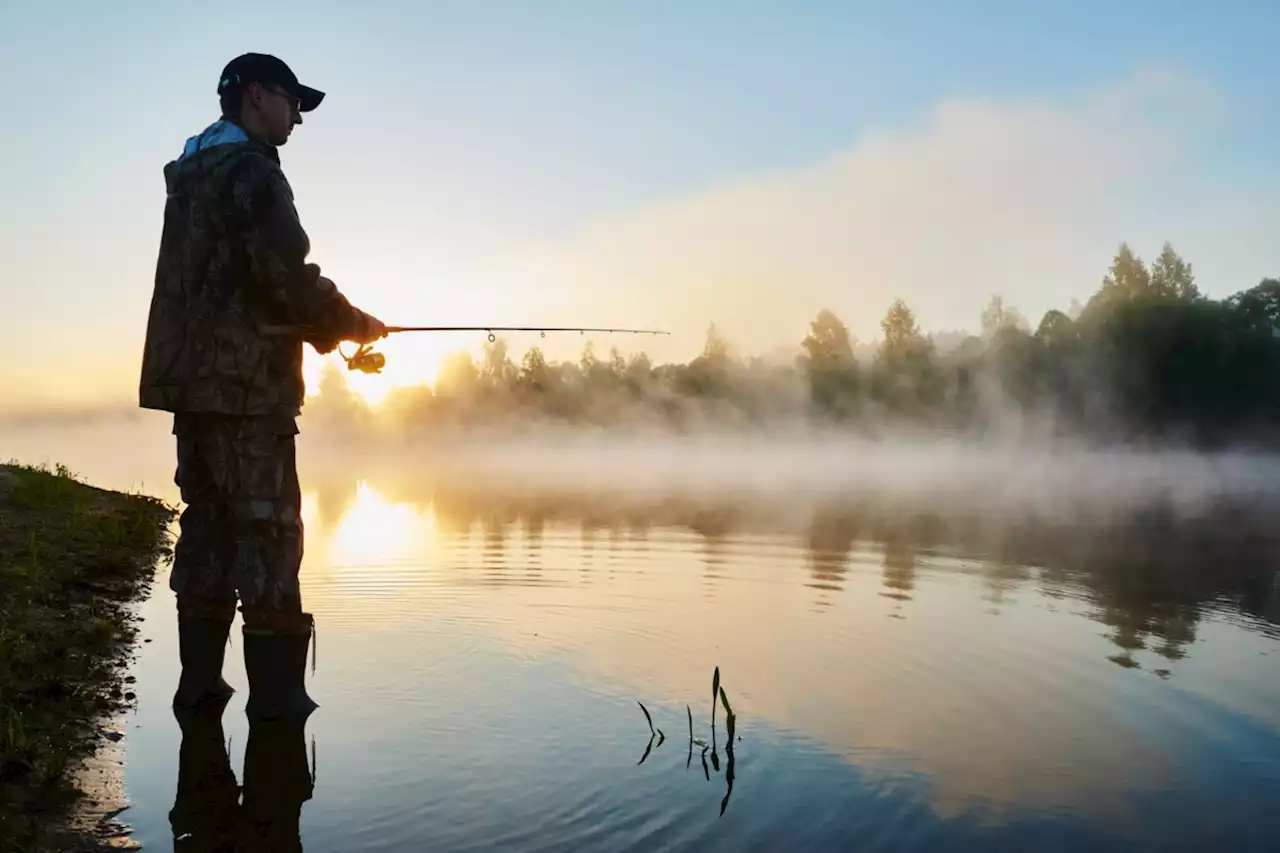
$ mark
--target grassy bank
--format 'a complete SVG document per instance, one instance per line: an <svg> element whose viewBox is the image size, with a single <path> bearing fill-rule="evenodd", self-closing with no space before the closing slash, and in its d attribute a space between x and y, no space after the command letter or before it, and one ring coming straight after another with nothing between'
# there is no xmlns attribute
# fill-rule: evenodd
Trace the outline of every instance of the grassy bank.
<svg viewBox="0 0 1280 853"><path fill-rule="evenodd" d="M92 753L102 737L98 724L105 716L126 706L134 698L125 679L136 631L130 605L147 593L158 560L170 550L166 528L175 511L153 498L101 490L83 483L62 467L55 470L0 464L0 851L33 849L40 829L59 816L75 797L74 774L80 762Z"/></svg>

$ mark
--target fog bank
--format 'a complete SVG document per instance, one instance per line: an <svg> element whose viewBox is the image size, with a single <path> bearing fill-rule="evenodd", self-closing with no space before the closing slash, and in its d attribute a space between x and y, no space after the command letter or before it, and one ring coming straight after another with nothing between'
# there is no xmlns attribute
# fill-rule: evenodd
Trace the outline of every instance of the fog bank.
<svg viewBox="0 0 1280 853"><path fill-rule="evenodd" d="M548 426L515 434L494 428L458 431L421 439L377 440L311 427L303 416L298 441L299 468L304 489L346 488L361 480L417 481L425 492L437 486L497 496L546 494L626 497L646 503L677 499L710 504L749 504L776 512L833 501L857 501L901 512L1090 519L1152 505L1191 516L1218 502L1257 506L1280 502L1280 455L1243 452L1200 453L1171 449L1098 449L1065 443L990 444L904 435L874 442L812 427L765 431L710 431L685 435L636 430L622 435L608 430ZM0 424L0 458L39 464L65 464L86 479L104 487L139 490L177 501L171 421L162 415L145 414L85 423Z"/></svg>

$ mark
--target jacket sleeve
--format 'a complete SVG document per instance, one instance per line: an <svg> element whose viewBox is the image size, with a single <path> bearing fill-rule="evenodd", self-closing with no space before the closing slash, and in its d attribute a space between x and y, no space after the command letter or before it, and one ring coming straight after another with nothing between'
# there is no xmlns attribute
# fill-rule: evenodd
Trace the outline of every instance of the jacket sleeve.
<svg viewBox="0 0 1280 853"><path fill-rule="evenodd" d="M266 292L259 294L292 324L305 328L304 339L316 346L332 348L339 341L357 335L364 324L365 314L352 306L331 280L321 275L317 264L305 262L310 247L308 238L300 223L288 182L280 172L276 171L267 176L251 196L250 256L255 280Z"/></svg>

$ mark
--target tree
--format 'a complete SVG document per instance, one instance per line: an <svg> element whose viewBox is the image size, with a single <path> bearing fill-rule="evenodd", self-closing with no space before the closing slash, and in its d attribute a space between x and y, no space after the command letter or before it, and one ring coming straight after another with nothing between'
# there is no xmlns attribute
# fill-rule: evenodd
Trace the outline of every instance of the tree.
<svg viewBox="0 0 1280 853"><path fill-rule="evenodd" d="M1069 316L1055 309L1050 309L1044 316L1035 334L1044 343L1049 346L1061 346L1075 339L1077 334L1075 324Z"/></svg>
<svg viewBox="0 0 1280 853"><path fill-rule="evenodd" d="M1089 300L1080 319L1095 319L1118 305L1134 301L1151 294L1151 274L1140 258L1132 250L1127 243L1121 243L1114 258L1108 273L1104 277L1101 286Z"/></svg>
<svg viewBox="0 0 1280 853"><path fill-rule="evenodd" d="M858 387L857 365L853 353L851 336L845 324L831 311L824 308L810 324L810 333L802 340L803 355L799 357L799 365L808 378L811 403L820 410L840 419L852 413Z"/></svg>
<svg viewBox="0 0 1280 853"><path fill-rule="evenodd" d="M516 411L574 423L617 423L637 414L660 419L678 430L706 422L757 423L798 409L817 419L855 425L874 433L915 421L917 426L985 433L1030 427L1103 441L1172 440L1207 448L1240 441L1273 446L1280 426L1280 279L1268 279L1221 301L1200 294L1191 265L1166 242L1149 268L1122 243L1087 307L1046 311L1032 335L1024 318L999 295L990 296L981 312L981 335L953 332L924 335L913 312L901 298L889 305L874 344L858 343L837 314L825 308L812 318L801 342L767 356L745 358L734 352L714 322L707 327L703 348L690 363L654 364L644 352L628 358L615 348L599 358L588 341L579 359L550 363L535 346L514 366L505 343L494 341L474 363L466 351L451 354L436 384L438 396L425 389L405 389L378 406L376 418L349 388L341 365L327 365L319 384L318 411L333 424L366 428L383 418L408 427L499 417Z"/></svg>
<svg viewBox="0 0 1280 853"><path fill-rule="evenodd" d="M1185 261L1175 252L1170 243L1166 241L1157 259L1152 263L1149 277L1151 291L1155 296L1186 301L1193 301L1202 297L1196 284L1191 265Z"/></svg>
<svg viewBox="0 0 1280 853"><path fill-rule="evenodd" d="M888 354L906 354L921 345L924 340L917 323L914 314L902 299L898 298L894 300L880 324L884 339L883 350Z"/></svg>
<svg viewBox="0 0 1280 853"><path fill-rule="evenodd" d="M541 392L547 391L551 386L551 377L549 368L544 355L540 348L535 346L528 350L523 357L518 381L524 387L532 391Z"/></svg>
<svg viewBox="0 0 1280 853"><path fill-rule="evenodd" d="M619 351L616 346L611 347L609 365L611 371L615 376L620 378L625 375L627 364L626 360Z"/></svg>
<svg viewBox="0 0 1280 853"><path fill-rule="evenodd" d="M1246 326L1252 329L1264 331L1272 335L1280 336L1280 279L1266 278L1254 287L1233 295L1226 300L1226 304L1236 313Z"/></svg>
<svg viewBox="0 0 1280 853"><path fill-rule="evenodd" d="M707 330L702 355L703 359L719 364L723 364L729 361L731 357L731 351L728 343L719 332L714 322L711 322Z"/></svg>
<svg viewBox="0 0 1280 853"><path fill-rule="evenodd" d="M683 392L693 396L704 396L719 397L728 393L730 383L729 378L732 357L731 350L726 340L721 336L713 322L708 326L702 354L689 363L682 372L676 386Z"/></svg>
<svg viewBox="0 0 1280 853"><path fill-rule="evenodd" d="M508 356L508 349L505 339L497 338L491 342L486 342L483 349L483 360L479 372L480 379L492 389L499 390L509 387L513 384L518 371Z"/></svg>
<svg viewBox="0 0 1280 853"><path fill-rule="evenodd" d="M1021 313L1015 308L1006 306L1001 295L993 295L981 315L982 336L988 340L994 338L999 331L1010 328L1028 331L1028 323Z"/></svg>
<svg viewBox="0 0 1280 853"><path fill-rule="evenodd" d="M1150 274L1139 256L1134 253L1127 243L1121 243L1108 274L1103 281L1103 289L1110 288L1130 300L1146 295L1151 291Z"/></svg>
<svg viewBox="0 0 1280 853"><path fill-rule="evenodd" d="M805 353L804 359L806 367L810 370L820 367L827 368L846 368L854 363L852 338L845 324L830 310L823 309L810 324L810 332L801 343Z"/></svg>
<svg viewBox="0 0 1280 853"><path fill-rule="evenodd" d="M931 341L921 333L913 312L900 297L892 303L880 325L884 336L884 340L875 358L872 372L873 386L878 397L892 408L904 413L921 414L925 408L939 401L943 393L943 379L935 360L935 352Z"/></svg>
<svg viewBox="0 0 1280 853"><path fill-rule="evenodd" d="M634 394L639 395L643 394L650 381L653 371L652 361L646 353L640 352L629 359L622 374L624 382Z"/></svg>

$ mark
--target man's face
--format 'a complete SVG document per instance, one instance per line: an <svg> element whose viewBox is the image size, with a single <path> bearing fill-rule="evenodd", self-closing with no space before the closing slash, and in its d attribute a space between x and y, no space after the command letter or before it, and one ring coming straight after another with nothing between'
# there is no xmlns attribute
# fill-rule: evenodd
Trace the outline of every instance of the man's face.
<svg viewBox="0 0 1280 853"><path fill-rule="evenodd" d="M278 146L286 144L294 126L302 123L298 100L278 86L265 85L259 86L260 92L255 104L261 116L263 129L271 144Z"/></svg>

